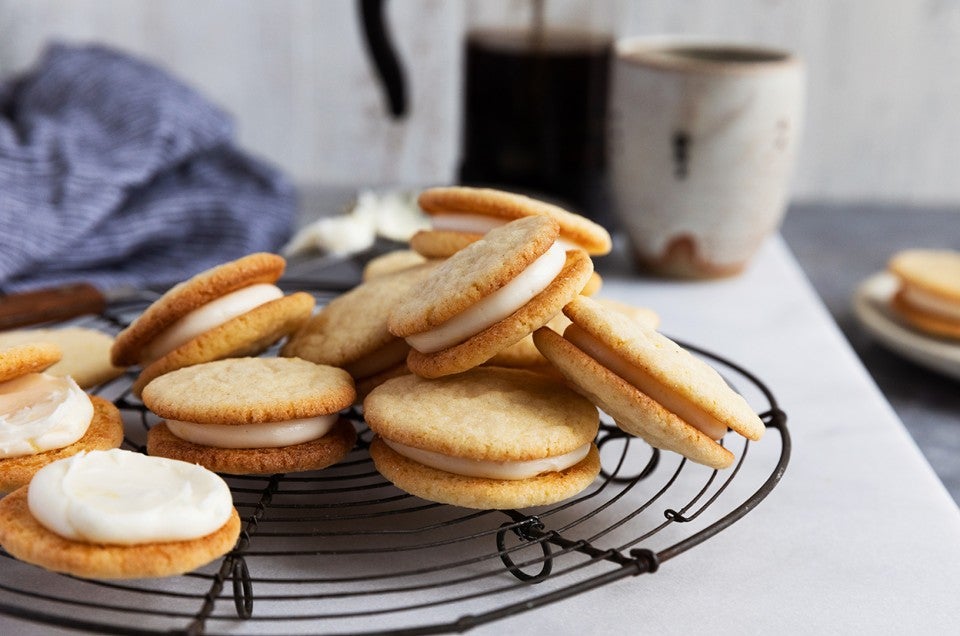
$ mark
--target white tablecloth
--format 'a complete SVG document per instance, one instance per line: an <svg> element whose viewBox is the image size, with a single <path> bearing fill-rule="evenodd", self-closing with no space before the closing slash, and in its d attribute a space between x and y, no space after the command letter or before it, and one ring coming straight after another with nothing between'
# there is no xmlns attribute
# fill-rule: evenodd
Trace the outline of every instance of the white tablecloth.
<svg viewBox="0 0 960 636"><path fill-rule="evenodd" d="M559 602L479 627L470 633L603 634L623 633L904 634L960 633L960 513L836 327L780 238L774 237L743 276L723 281L685 283L642 278L599 264L606 280L601 295L657 309L666 334L724 355L758 375L773 391L788 416L794 454L783 479L770 496L739 522L703 544L663 564L656 573L625 579ZM47 634L61 631L0 616L0 634ZM375 617L339 628L368 630L393 626ZM256 633L258 626L237 623L229 631Z"/></svg>

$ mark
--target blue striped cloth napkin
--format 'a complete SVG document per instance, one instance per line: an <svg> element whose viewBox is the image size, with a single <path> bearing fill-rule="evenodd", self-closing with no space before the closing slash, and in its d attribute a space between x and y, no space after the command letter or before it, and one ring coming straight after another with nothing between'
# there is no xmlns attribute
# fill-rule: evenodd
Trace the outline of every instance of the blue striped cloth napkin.
<svg viewBox="0 0 960 636"><path fill-rule="evenodd" d="M196 92L158 68L104 46L50 46L32 71L0 84L0 290L6 293L83 280L105 289L119 286L164 287L219 263L256 251L276 251L290 238L296 210L296 191L282 173L235 148L231 117Z"/></svg>

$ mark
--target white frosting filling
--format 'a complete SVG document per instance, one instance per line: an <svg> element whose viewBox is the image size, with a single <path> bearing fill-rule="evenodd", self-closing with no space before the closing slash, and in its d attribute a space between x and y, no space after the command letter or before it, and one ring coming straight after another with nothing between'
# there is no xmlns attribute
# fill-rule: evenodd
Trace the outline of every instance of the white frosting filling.
<svg viewBox="0 0 960 636"><path fill-rule="evenodd" d="M116 449L78 454L47 465L35 474L28 488L28 508L38 522L52 532L72 541L123 545L196 539L208 535L222 527L229 519L233 505L229 488L220 477L203 467L185 462Z"/></svg>
<svg viewBox="0 0 960 636"><path fill-rule="evenodd" d="M714 440L720 440L726 433L727 427L710 414L691 401L686 399L676 391L672 391L652 376L624 359L613 349L576 325L569 325L564 333L564 338L618 376L622 378L681 419Z"/></svg>
<svg viewBox="0 0 960 636"><path fill-rule="evenodd" d="M432 230L449 231L479 234L484 234L493 229L509 223L511 219L479 214L459 213L443 213L430 216ZM563 238L558 238L557 242L566 250L579 249L579 246Z"/></svg>
<svg viewBox="0 0 960 636"><path fill-rule="evenodd" d="M149 362L158 359L199 335L216 327L263 304L282 297L284 292L273 284L255 284L235 291L213 300L185 315L161 333L144 347L144 361Z"/></svg>
<svg viewBox="0 0 960 636"><path fill-rule="evenodd" d="M432 353L460 343L512 314L549 286L565 266L567 252L558 243L554 243L546 252L534 261L517 276L501 288L477 302L464 311L431 330L409 336L405 339L413 348L423 353Z"/></svg>
<svg viewBox="0 0 960 636"><path fill-rule="evenodd" d="M534 460L518 461L506 461L478 460L449 456L434 452L412 447L382 438L385 443L399 454L421 464L447 472L466 476L492 479L515 480L528 479L544 473L561 471L578 464L588 453L592 444L588 443L570 452L557 456Z"/></svg>
<svg viewBox="0 0 960 636"><path fill-rule="evenodd" d="M903 299L909 304L922 311L949 319L954 320L960 320L960 304L943 299L915 286L909 285L904 285L903 290Z"/></svg>
<svg viewBox="0 0 960 636"><path fill-rule="evenodd" d="M93 418L94 410L90 397L69 377L58 377L41 373L31 373L0 384L0 458L18 457L66 447L78 441L86 432Z"/></svg>
<svg viewBox="0 0 960 636"><path fill-rule="evenodd" d="M314 440L324 436L332 427L337 420L338 413L328 415L277 422L256 423L233 425L203 424L173 420L166 420L167 428L177 437L197 445L234 449L263 448L274 448L290 446Z"/></svg>

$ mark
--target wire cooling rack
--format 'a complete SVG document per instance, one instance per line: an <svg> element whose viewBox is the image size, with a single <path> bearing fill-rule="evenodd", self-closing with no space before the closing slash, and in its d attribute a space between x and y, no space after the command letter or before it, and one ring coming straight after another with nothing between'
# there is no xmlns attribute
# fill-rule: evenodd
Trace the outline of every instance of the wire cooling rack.
<svg viewBox="0 0 960 636"><path fill-rule="evenodd" d="M643 574L654 574L662 565L730 527L774 490L788 464L791 446L784 413L765 384L748 371L718 355L681 343L715 367L757 409L769 432L756 444L732 434L725 439L738 459L733 467L718 472L657 450L603 420L597 440L603 469L595 483L578 497L553 506L521 510L477 511L427 502L396 489L378 474L366 452L371 436L358 409L346 412L360 433L357 447L340 464L319 472L258 477L227 477L244 525L237 546L223 558L190 574L158 580L90 581L47 572L17 561L0 549L0 612L34 627L55 627L101 634L310 634L331 633L430 634L466 631ZM123 414L126 428L125 448L143 451L147 429L158 421L129 392L132 376L127 375L98 388L97 393L115 402ZM135 314L135 306L127 311L89 320L87 325L115 332Z"/></svg>

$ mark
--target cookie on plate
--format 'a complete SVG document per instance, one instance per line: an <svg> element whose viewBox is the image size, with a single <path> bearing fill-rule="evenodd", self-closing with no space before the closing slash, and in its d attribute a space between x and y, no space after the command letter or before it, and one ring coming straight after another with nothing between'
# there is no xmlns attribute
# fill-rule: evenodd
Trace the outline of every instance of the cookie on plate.
<svg viewBox="0 0 960 636"><path fill-rule="evenodd" d="M111 352L113 364L120 366L140 364L143 368L132 389L138 396L145 385L158 376L183 367L225 358L257 355L284 337L296 331L312 314L316 300L309 294L301 291L286 296L275 284L285 269L285 260L276 254L256 253L212 268L174 286L150 306L128 327L117 335Z"/></svg>
<svg viewBox="0 0 960 636"><path fill-rule="evenodd" d="M62 352L61 360L47 369L48 373L58 376L71 376L81 388L94 387L117 377L124 372L125 368L113 365L110 358L110 352L114 340L113 336L98 330L76 326L57 328L20 329L0 333L0 348L18 344L41 342L50 342L56 344Z"/></svg>
<svg viewBox="0 0 960 636"><path fill-rule="evenodd" d="M372 391L364 401L365 419L376 435L369 450L379 472L400 489L427 500L477 509L509 509L551 504L575 496L591 484L600 471L599 453L593 441L598 429L599 416L596 407L558 381L526 370L484 367L453 376L430 380L411 375L389 380Z"/></svg>
<svg viewBox="0 0 960 636"><path fill-rule="evenodd" d="M888 270L896 276L899 282L899 288L891 299L891 308L912 326L925 333L941 337L960 339L960 252L950 250L912 249L896 253L889 262Z"/></svg>
<svg viewBox="0 0 960 636"><path fill-rule="evenodd" d="M742 396L735 392L713 368L652 328L603 307L591 299L580 296L563 309L572 323L561 335L548 328L539 329L533 336L537 347L579 390L613 418L622 430L642 438L652 446L676 452L696 462L715 468L724 468L733 463L733 454L717 442L731 429L752 440L759 440L764 431L763 422Z"/></svg>
<svg viewBox="0 0 960 636"><path fill-rule="evenodd" d="M437 377L461 372L479 365L542 326L559 313L562 307L580 292L592 271L592 262L584 250L566 250L557 243L559 224L549 216L528 216L496 228L439 264L419 285L416 293L402 300L390 314L388 325L390 332L406 340L412 349L406 361L411 371L425 377Z"/></svg>
<svg viewBox="0 0 960 636"><path fill-rule="evenodd" d="M354 383L346 371L296 358L233 358L185 367L156 378L145 387L142 396L145 406L165 420L149 429L147 440L148 454L197 463L219 473L242 474L267 474L319 470L340 461L354 446L356 439L355 427L338 413L355 401Z"/></svg>
<svg viewBox="0 0 960 636"><path fill-rule="evenodd" d="M387 325L389 314L397 303L416 292L418 285L436 267L436 263L425 263L405 270L376 277L335 298L310 319L282 348L281 354L344 369L354 378L361 398L371 388L383 380L408 372L405 362L411 346L388 331Z"/></svg>
<svg viewBox="0 0 960 636"><path fill-rule="evenodd" d="M52 462L84 451L117 448L123 441L123 423L118 409L111 403L99 397L88 395L69 377L55 376L45 371L61 359L60 349L52 342L18 344L0 349L0 493L12 491L26 484L38 470Z"/></svg>
<svg viewBox="0 0 960 636"><path fill-rule="evenodd" d="M611 251L612 241L606 229L583 216L546 202L522 195L495 189L458 186L428 188L418 196L418 203L430 220L432 229L419 231L411 237L410 244L413 250L428 258L445 258L480 238L490 230L517 219L537 215L547 216L557 221L559 226L559 242L568 249L582 249L592 256L605 255ZM602 278L594 271L580 292L586 295L595 295L602 286Z"/></svg>
<svg viewBox="0 0 960 636"><path fill-rule="evenodd" d="M0 545L15 558L54 571L91 579L127 579L170 576L194 570L231 550L239 537L240 521L228 487L220 477L199 466L117 449L82 453L50 464L38 471L30 483L0 501Z"/></svg>

